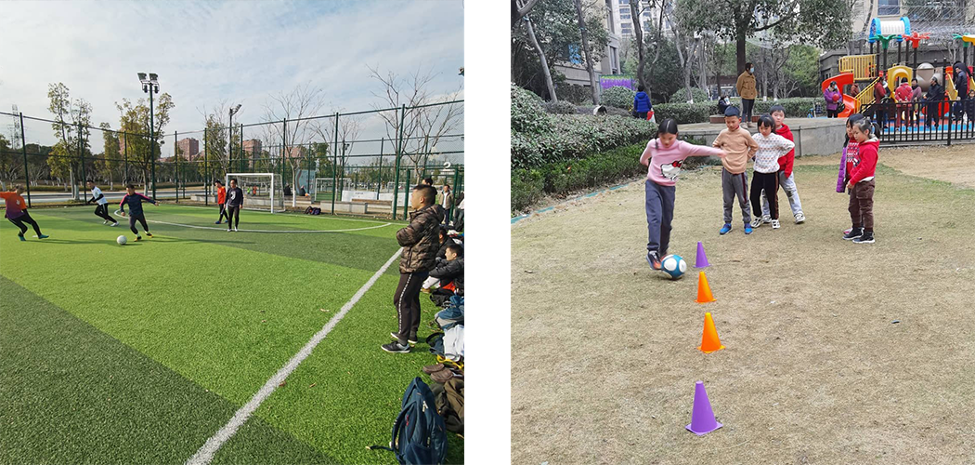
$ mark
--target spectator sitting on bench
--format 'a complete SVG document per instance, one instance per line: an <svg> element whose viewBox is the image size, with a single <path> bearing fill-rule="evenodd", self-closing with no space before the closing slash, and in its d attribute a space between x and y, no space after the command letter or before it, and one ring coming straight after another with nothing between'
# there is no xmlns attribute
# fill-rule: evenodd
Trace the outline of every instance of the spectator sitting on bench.
<svg viewBox="0 0 977 466"><path fill-rule="evenodd" d="M305 197L307 194L306 189L304 185L303 184L300 188L299 192L299 196Z"/></svg>
<svg viewBox="0 0 977 466"><path fill-rule="evenodd" d="M283 190L283 194L286 196L291 196L292 194L291 187L287 184L285 184Z"/></svg>
<svg viewBox="0 0 977 466"><path fill-rule="evenodd" d="M456 244L461 245L461 240L453 238L449 235L449 231L447 227L443 225L439 225L439 250L436 256L436 260L445 260L447 248L452 244ZM422 291L429 294L433 288L437 288L440 280L434 276L429 276L422 285Z"/></svg>

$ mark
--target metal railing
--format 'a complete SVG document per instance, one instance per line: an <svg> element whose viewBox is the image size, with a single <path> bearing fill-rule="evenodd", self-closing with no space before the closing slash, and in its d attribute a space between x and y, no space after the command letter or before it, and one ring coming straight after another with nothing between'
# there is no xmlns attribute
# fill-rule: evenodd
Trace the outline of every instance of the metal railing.
<svg viewBox="0 0 977 466"><path fill-rule="evenodd" d="M974 112L974 99L956 100L944 99L937 101L910 103L887 102L870 104L863 108L863 115L872 119L876 126L880 143L944 142L949 146L954 141L973 142L975 135Z"/></svg>

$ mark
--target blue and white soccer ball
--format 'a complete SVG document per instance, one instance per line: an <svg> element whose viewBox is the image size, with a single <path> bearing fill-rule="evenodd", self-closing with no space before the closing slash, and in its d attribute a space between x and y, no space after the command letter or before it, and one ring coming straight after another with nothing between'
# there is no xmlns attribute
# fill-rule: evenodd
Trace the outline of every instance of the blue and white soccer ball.
<svg viewBox="0 0 977 466"><path fill-rule="evenodd" d="M663 258L661 262L662 266L661 270L673 280L681 278L687 270L687 265L683 258L679 255L671 254Z"/></svg>
<svg viewBox="0 0 977 466"><path fill-rule="evenodd" d="M127 242L127 237L124 235L119 235L117 239L117 243L120 245L125 245Z"/></svg>

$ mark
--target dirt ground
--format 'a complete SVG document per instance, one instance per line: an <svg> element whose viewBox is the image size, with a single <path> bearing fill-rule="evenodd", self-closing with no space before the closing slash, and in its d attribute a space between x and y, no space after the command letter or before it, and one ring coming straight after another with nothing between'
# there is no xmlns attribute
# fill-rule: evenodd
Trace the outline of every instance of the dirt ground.
<svg viewBox="0 0 977 466"><path fill-rule="evenodd" d="M839 239L849 224L846 195L834 193L838 156L798 159L795 178L808 222L796 226L781 192L783 227L775 232L766 225L747 237L738 223L730 234L719 236L722 206L719 171L714 167L682 174L678 184L670 252L684 256L691 268L683 279L672 282L649 270L644 258L646 235L643 181L519 221L512 228L512 462L519 464L609 463L676 464L770 463L799 464L974 463L974 321L975 297L974 145L882 150L875 201L877 244L858 245ZM695 381L703 380L721 429L699 438L688 431ZM702 241L712 265L705 269L716 303L696 304L697 269L693 269L697 241ZM698 351L705 312L712 312L724 350L707 355Z"/></svg>

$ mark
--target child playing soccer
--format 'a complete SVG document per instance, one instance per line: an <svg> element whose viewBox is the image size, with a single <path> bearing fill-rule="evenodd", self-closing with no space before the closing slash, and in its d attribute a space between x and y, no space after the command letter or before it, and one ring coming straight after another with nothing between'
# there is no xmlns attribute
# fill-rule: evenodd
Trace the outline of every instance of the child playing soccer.
<svg viewBox="0 0 977 466"><path fill-rule="evenodd" d="M228 222L228 232L232 231L232 220L233 222L233 231L237 232L238 230L240 210L243 205L244 195L242 189L237 186L237 178L231 178L229 182L230 188L227 193L226 207Z"/></svg>
<svg viewBox="0 0 977 466"><path fill-rule="evenodd" d="M650 140L640 158L641 164L648 166L648 173L645 185L646 189L645 203L648 228L647 261L652 269L661 270L661 258L666 255L669 243L675 198L675 186L683 160L690 156L703 156L714 155L725 159L726 153L721 149L704 146L693 145L686 142L677 140L678 128L674 119L665 119L659 126L657 138Z"/></svg>
<svg viewBox="0 0 977 466"><path fill-rule="evenodd" d="M723 218L724 223L719 232L722 236L729 232L731 228L733 201L734 197L738 200L744 224L744 234L752 233L750 210L747 192L747 184L745 172L747 163L756 153L758 146L749 131L740 127L740 119L739 108L729 105L725 110L724 117L726 128L722 130L714 142L713 147L720 148L726 152L727 156L721 160L722 164Z"/></svg>
<svg viewBox="0 0 977 466"><path fill-rule="evenodd" d="M36 221L30 217L25 200L21 195L24 191L23 185L14 185L14 191L6 192L0 192L0 196L5 202L6 207L5 212L6 218L20 229L18 236L21 241L26 241L24 234L28 229L24 224L25 222L33 227L38 239L44 239L49 237L42 234Z"/></svg>
<svg viewBox="0 0 977 466"><path fill-rule="evenodd" d="M802 224L806 219L803 213L799 197L793 175L794 149L791 149L787 154L778 159L778 181L788 198L788 202L795 219L795 224ZM794 143L794 139L790 128L783 121L785 117L785 109L780 105L773 105L770 113L775 125L774 133ZM762 215L763 223L771 223L769 204L766 197L761 192Z"/></svg>
<svg viewBox="0 0 977 466"><path fill-rule="evenodd" d="M850 195L849 210L852 221L852 230L842 238L861 244L870 244L875 242L874 235L874 228L873 201L875 186L875 170L878 157L879 140L872 133L872 122L867 119L860 119L853 124L852 135L858 143L858 148L854 155L848 155L846 168L849 178L846 185Z"/></svg>
<svg viewBox="0 0 977 466"><path fill-rule="evenodd" d="M219 207L220 212L218 221L215 222L215 224L220 224L225 218L229 219L227 215L225 206L226 200L226 190L221 181L214 181L214 185L217 192L217 200Z"/></svg>
<svg viewBox="0 0 977 466"><path fill-rule="evenodd" d="M760 132L752 136L759 146L754 161L754 173L751 185L751 203L753 207L754 218L752 225L755 229L763 223L760 200L761 190L765 192L767 198L770 203L772 229L780 229L779 212L777 201L779 158L785 155L794 147L794 143L778 135L773 133L774 121L768 114L760 117L758 127Z"/></svg>
<svg viewBox="0 0 977 466"><path fill-rule="evenodd" d="M150 233L142 208L142 201L145 200L156 206L160 205L154 200L136 192L134 185L130 184L126 188L127 193L120 203L122 211L122 215L125 215L125 205L129 205L129 223L130 229L136 236L135 242L143 239L139 235L135 225L137 220L141 224L147 236L151 238L154 236Z"/></svg>
<svg viewBox="0 0 977 466"><path fill-rule="evenodd" d="M86 201L86 205L96 201L97 205L95 212L95 215L104 219L103 225L107 224L111 221L111 226L117 226L118 222L108 214L107 201L101 191L92 180L88 180L87 185L92 194L92 198Z"/></svg>

